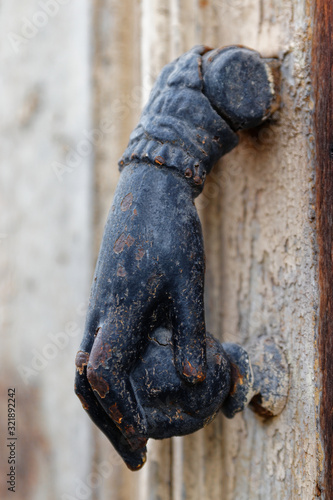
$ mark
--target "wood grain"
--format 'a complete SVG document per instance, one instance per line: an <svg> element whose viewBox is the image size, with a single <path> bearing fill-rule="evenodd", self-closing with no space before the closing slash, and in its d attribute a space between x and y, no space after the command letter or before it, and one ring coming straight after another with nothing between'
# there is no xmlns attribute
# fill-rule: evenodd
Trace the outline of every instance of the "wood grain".
<svg viewBox="0 0 333 500"><path fill-rule="evenodd" d="M317 199L316 208L319 254L319 275L320 299L318 343L320 364L322 379L322 392L320 408L320 414L321 436L324 444L325 460L324 476L322 486L318 485L318 493L322 490L325 499L333 498L333 427L332 422L333 400L333 267L332 257L333 225L332 215L333 211L333 88L332 84L333 62L333 4L326 0L315 0L314 5L314 30L312 60L312 71L314 88L315 108L314 116L316 147L316 185Z"/></svg>
<svg viewBox="0 0 333 500"><path fill-rule="evenodd" d="M65 496L75 497L77 485L85 482L90 471L92 458L91 439L91 425L73 394L74 377L73 360L80 340L91 277L91 266L92 154L84 133L91 130L90 98L91 94L89 53L90 49L90 6L87 0L48 3L51 13L47 16L37 0L15 6L7 0L1 3L1 21L3 28L0 35L1 107L0 131L1 141L0 234L1 311L0 396L0 434L1 438L0 481L0 496L3 500L14 497L18 500L56 499ZM17 389L17 492L8 491L7 477L8 469L6 442L7 432L7 389L13 386ZM21 35L17 50L10 44L9 33Z"/></svg>

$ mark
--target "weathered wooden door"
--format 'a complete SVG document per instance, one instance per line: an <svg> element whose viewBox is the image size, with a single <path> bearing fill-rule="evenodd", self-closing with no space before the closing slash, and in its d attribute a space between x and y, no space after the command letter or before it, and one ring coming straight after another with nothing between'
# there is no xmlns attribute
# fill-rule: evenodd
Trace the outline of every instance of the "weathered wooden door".
<svg viewBox="0 0 333 500"><path fill-rule="evenodd" d="M332 268L333 158L332 115L333 7L329 0L114 0L31 1L19 6L8 0L0 5L3 79L1 134L5 140L2 152L3 221L0 230L3 272L2 307L1 400L1 498L13 498L7 487L7 389L14 385L17 391L17 498L36 499L265 500L333 498L332 450L333 374ZM247 410L230 421L219 415L209 427L189 437L150 443L147 465L136 474L125 469L105 438L89 423L72 391L73 361L84 319L85 303L106 216L118 178L117 164L156 76L164 65L193 46L200 43L213 47L240 43L281 60L281 107L270 122L254 132L241 133L240 145L216 165L197 204L204 229L206 256L206 312L208 328L217 338L247 345L264 333L275 338L284 349L290 368L290 385L287 406L279 417L264 419Z"/></svg>

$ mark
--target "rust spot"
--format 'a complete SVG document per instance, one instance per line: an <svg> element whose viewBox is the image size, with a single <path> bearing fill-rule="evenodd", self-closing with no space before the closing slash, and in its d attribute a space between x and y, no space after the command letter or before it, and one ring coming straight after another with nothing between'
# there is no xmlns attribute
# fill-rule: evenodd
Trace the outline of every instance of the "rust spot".
<svg viewBox="0 0 333 500"><path fill-rule="evenodd" d="M75 359L75 364L76 368L80 375L82 375L84 370L84 367L87 366L89 359L89 353L82 351L78 351L78 352Z"/></svg>
<svg viewBox="0 0 333 500"><path fill-rule="evenodd" d="M241 374L237 365L231 362L230 364L231 370L231 379L232 385L231 389L229 393L229 397L235 394L237 390L239 385L243 385L244 383L243 378Z"/></svg>
<svg viewBox="0 0 333 500"><path fill-rule="evenodd" d="M113 248L115 253L117 254L121 253L124 249L125 245L129 246L128 247L132 246L135 240L131 235L128 235L127 238L123 232L116 241Z"/></svg>
<svg viewBox="0 0 333 500"><path fill-rule="evenodd" d="M84 398L81 394L77 394L78 397L81 403L83 408L86 410L90 409L88 404Z"/></svg>
<svg viewBox="0 0 333 500"><path fill-rule="evenodd" d="M197 175L196 175L193 180L196 185L201 185L203 181L201 177Z"/></svg>
<svg viewBox="0 0 333 500"><path fill-rule="evenodd" d="M93 368L89 365L87 370L88 374L88 379L91 386L94 391L98 393L98 394L101 398L105 398L106 395L109 391L109 386L105 379L100 375L98 375L98 370L97 370Z"/></svg>
<svg viewBox="0 0 333 500"><path fill-rule="evenodd" d="M202 49L201 55L203 55L210 51L214 50L213 49L212 47L204 45Z"/></svg>
<svg viewBox="0 0 333 500"><path fill-rule="evenodd" d="M124 198L121 203L121 210L124 212L128 210L131 206L133 202L133 196L131 192L130 191Z"/></svg>
<svg viewBox="0 0 333 500"><path fill-rule="evenodd" d="M154 161L159 165L164 165L165 163L165 159L163 157L159 156L158 156L156 157L155 157Z"/></svg>
<svg viewBox="0 0 333 500"><path fill-rule="evenodd" d="M125 243L128 247L132 246L135 240L130 234L129 234L126 239L125 242Z"/></svg>
<svg viewBox="0 0 333 500"><path fill-rule="evenodd" d="M93 348L90 355L89 364L92 368L97 369L101 366L108 368L109 354L109 349L110 347L108 343L103 342L101 336L98 334L94 341Z"/></svg>
<svg viewBox="0 0 333 500"><path fill-rule="evenodd" d="M140 260L142 259L145 254L145 249L144 251L143 247L139 247L136 253L135 258L135 259L139 261Z"/></svg>
<svg viewBox="0 0 333 500"><path fill-rule="evenodd" d="M137 216L137 211L135 208L133 211L133 215L136 216Z"/></svg>
<svg viewBox="0 0 333 500"><path fill-rule="evenodd" d="M189 168L186 169L184 174L186 178L191 178L192 176L192 170Z"/></svg>
<svg viewBox="0 0 333 500"><path fill-rule="evenodd" d="M135 467L131 465L126 462L126 464L129 470L134 471L140 470L142 468L146 461L146 453L142 458L142 462Z"/></svg>
<svg viewBox="0 0 333 500"><path fill-rule="evenodd" d="M160 281L160 279L164 276L161 274L155 273L149 277L147 283L149 287L156 287L159 285Z"/></svg>
<svg viewBox="0 0 333 500"><path fill-rule="evenodd" d="M124 248L125 244L125 242L126 238L124 233L122 233L116 241L114 245L114 252L118 254L122 252Z"/></svg>
<svg viewBox="0 0 333 500"><path fill-rule="evenodd" d="M207 0L200 0L199 3L200 8L205 8L209 5L209 1Z"/></svg>
<svg viewBox="0 0 333 500"><path fill-rule="evenodd" d="M137 435L135 430L133 426L131 425L125 425L124 429L128 441L130 445L133 450L138 450L145 447L147 443L148 439L144 437L140 436Z"/></svg>
<svg viewBox="0 0 333 500"><path fill-rule="evenodd" d="M144 437L140 436L137 435L135 430L133 426L131 425L125 425L124 429L126 434L127 440L133 450L138 450L145 447L147 443L148 439Z"/></svg>
<svg viewBox="0 0 333 500"><path fill-rule="evenodd" d="M270 72L273 82L273 90L272 101L270 106L267 110L267 114L272 114L279 109L281 102L281 66L280 62L276 59L272 58L266 63L269 69L269 74Z"/></svg>
<svg viewBox="0 0 333 500"><path fill-rule="evenodd" d="M216 354L215 357L215 361L217 365L220 365L223 359L221 355L222 354ZM207 344L208 346L208 341Z"/></svg>
<svg viewBox="0 0 333 500"><path fill-rule="evenodd" d="M125 431L128 437L131 437L135 435L135 431L134 427L130 425L126 425L125 427Z"/></svg>
<svg viewBox="0 0 333 500"><path fill-rule="evenodd" d="M194 367L193 367L189 361L186 361L183 370L183 375L187 377L191 377L195 378L198 382L203 382L201 381L205 380L206 376L202 371L201 369L198 370Z"/></svg>
<svg viewBox="0 0 333 500"><path fill-rule="evenodd" d="M117 276L121 277L125 277L127 274L125 268L120 264L119 263L117 270Z"/></svg>
<svg viewBox="0 0 333 500"><path fill-rule="evenodd" d="M110 407L109 408L109 412L112 419L116 424L120 424L121 423L123 419L123 415L122 414L119 410L117 406L117 403L115 403Z"/></svg>

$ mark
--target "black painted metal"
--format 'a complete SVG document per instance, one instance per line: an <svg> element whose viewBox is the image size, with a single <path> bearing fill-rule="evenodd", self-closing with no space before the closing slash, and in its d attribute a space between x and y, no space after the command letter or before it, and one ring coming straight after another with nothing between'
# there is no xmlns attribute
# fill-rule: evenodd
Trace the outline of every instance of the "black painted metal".
<svg viewBox="0 0 333 500"><path fill-rule="evenodd" d="M248 397L233 378L235 367L240 368L244 355L244 349L227 345L226 349L205 330L204 303L204 254L201 227L193 199L203 190L205 177L218 159L238 144L237 129L259 125L272 111L275 97L267 63L258 53L242 47L230 47L213 51L203 47L196 47L162 69L138 125L131 135L129 144L119 164L122 172L107 222L94 277L84 336L76 360L77 369L75 390L90 417L105 434L132 470L138 470L145 462L147 439L182 435L195 431L210 422L226 400L225 414L230 408L230 390L233 386L232 413L243 408Z"/></svg>

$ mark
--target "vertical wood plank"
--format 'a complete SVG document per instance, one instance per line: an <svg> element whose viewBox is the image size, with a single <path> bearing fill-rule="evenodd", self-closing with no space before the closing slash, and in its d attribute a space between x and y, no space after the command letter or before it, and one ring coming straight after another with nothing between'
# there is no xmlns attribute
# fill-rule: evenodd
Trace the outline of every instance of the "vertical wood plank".
<svg viewBox="0 0 333 500"><path fill-rule="evenodd" d="M1 192L0 230L2 234L0 266L5 279L1 281L1 407L0 498L58 499L67 494L75 495L76 488L86 481L91 462L91 427L89 421L82 421L82 408L74 394L74 358L83 327L85 303L89 291L91 266L92 146L85 134L91 130L90 43L90 9L88 1L56 2L48 9L43 9L38 1L15 3L6 0L0 3L1 41L0 63L2 76L0 84L1 114L0 122ZM17 445L16 450L16 493L8 491L6 482L9 465L6 445L7 429L7 389L14 386L16 390Z"/></svg>
<svg viewBox="0 0 333 500"><path fill-rule="evenodd" d="M333 430L331 418L333 403L333 367L332 360L333 354L332 307L333 303L332 244L333 229L332 224L333 202L333 182L332 169L333 147L333 125L332 120L333 98L332 78L333 62L332 37L333 8L331 3L318 0L314 2L314 33L312 57L312 75L314 87L315 108L314 119L316 146L316 182L317 198L316 209L319 251L319 277L320 295L318 343L320 356L319 356L322 380L322 391L320 403L320 415L321 437L323 442L325 457L323 476L317 486L318 496L322 494L323 498L327 499L333 497L333 472L332 468L333 450Z"/></svg>
<svg viewBox="0 0 333 500"><path fill-rule="evenodd" d="M101 131L102 135L95 145L95 257L97 257L107 214L112 203L112 199L119 176L118 167L118 161L127 144L130 132L137 122L141 109L142 92L140 62L140 3L136 0L127 0L123 2L118 2L114 0L94 0L94 18L92 47L93 53L94 126L97 131Z"/></svg>
<svg viewBox="0 0 333 500"><path fill-rule="evenodd" d="M309 77L310 17L306 2L272 2L241 1L236 5L215 3L220 20L220 45L232 43L249 45L267 55L280 55L282 62L282 76L283 106L278 120L253 133L242 133L240 146L223 159L212 180L219 192L206 203L205 226L207 255L220 253L220 262L207 256L207 291L208 319L217 328L221 319L221 334L227 340L237 341L246 346L264 333L280 338L290 363L291 384L288 405L280 417L265 422L247 410L232 421L223 420L222 433L222 465L223 499L298 498L313 499L317 492L316 483L320 466L320 446L316 436L317 418L317 379L316 326L315 319L318 297L316 282L316 255L313 205L314 199L314 175L309 138L311 134L311 109ZM220 230L215 237L216 219L219 219ZM215 242L219 236L221 247ZM219 293L221 307L217 306Z"/></svg>
<svg viewBox="0 0 333 500"><path fill-rule="evenodd" d="M143 100L143 105L147 101L151 88L156 78L164 65L170 61L170 11L169 0L141 0L141 54L142 82L144 91Z"/></svg>

